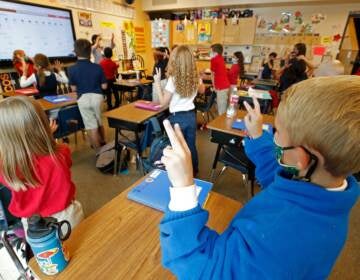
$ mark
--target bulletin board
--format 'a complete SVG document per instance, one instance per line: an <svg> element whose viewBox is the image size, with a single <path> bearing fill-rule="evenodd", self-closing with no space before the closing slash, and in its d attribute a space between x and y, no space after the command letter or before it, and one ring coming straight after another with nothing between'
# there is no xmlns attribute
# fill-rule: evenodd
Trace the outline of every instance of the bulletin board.
<svg viewBox="0 0 360 280"><path fill-rule="evenodd" d="M153 20L155 21L151 21L151 30L152 46L153 48L162 47L169 47L170 43L170 25L169 20Z"/></svg>
<svg viewBox="0 0 360 280"><path fill-rule="evenodd" d="M134 17L134 8L114 4L111 0L60 0L61 3L72 10L75 30L77 38L84 38L91 40L92 34L101 34L103 40L102 45L106 47L111 45L111 37L114 33L115 48L113 50L114 58L125 57L126 54L130 58L135 52L135 35L124 29L127 23L130 23ZM102 11L100 12L94 12L93 10Z"/></svg>

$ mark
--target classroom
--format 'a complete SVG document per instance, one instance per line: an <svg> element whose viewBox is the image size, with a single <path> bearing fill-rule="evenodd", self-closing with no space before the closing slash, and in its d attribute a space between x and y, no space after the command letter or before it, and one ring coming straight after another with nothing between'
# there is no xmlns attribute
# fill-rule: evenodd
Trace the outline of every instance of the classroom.
<svg viewBox="0 0 360 280"><path fill-rule="evenodd" d="M360 0L228 0L216 1L196 0L0 0L0 280L27 279L216 279L360 279Z"/></svg>

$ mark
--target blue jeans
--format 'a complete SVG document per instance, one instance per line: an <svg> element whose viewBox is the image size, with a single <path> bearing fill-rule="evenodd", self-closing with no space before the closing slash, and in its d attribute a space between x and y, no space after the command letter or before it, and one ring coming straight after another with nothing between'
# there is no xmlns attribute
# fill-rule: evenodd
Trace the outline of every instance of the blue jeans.
<svg viewBox="0 0 360 280"><path fill-rule="evenodd" d="M197 173L198 171L198 155L196 147L196 133L197 127L196 118L196 114L194 110L190 110L192 111L187 111L172 113L170 115L169 120L172 125L178 123L180 127L186 141L187 145L188 145L191 152L193 168L194 172Z"/></svg>

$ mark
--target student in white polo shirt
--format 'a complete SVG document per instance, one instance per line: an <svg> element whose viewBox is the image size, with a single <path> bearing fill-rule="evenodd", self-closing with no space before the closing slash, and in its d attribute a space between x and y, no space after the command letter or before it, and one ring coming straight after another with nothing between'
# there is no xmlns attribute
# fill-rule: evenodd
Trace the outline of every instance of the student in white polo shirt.
<svg viewBox="0 0 360 280"><path fill-rule="evenodd" d="M168 64L168 80L164 90L161 87L161 70L157 68L154 77L156 90L159 92L159 100L161 105L169 105L170 116L169 119L172 124L178 123L184 135L186 141L191 151L194 175L198 172L198 156L196 146L196 128L197 130L196 114L194 100L198 92L202 93L205 89L204 86L199 78L194 57L191 50L188 46L182 45L177 47L171 52Z"/></svg>

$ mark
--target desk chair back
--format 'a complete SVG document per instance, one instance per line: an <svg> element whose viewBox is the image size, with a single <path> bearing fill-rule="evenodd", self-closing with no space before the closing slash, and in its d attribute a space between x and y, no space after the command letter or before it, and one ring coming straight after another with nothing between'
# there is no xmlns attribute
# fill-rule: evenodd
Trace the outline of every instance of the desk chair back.
<svg viewBox="0 0 360 280"><path fill-rule="evenodd" d="M205 127L206 125L210 120L210 115L213 119L214 117L211 111L216 99L216 93L212 88L208 88L203 96L200 95L195 102L195 107L196 111L200 111L204 122L203 121L202 127ZM206 115L207 118L205 118L205 113Z"/></svg>
<svg viewBox="0 0 360 280"><path fill-rule="evenodd" d="M219 175L219 176L225 171L227 167L230 167L241 172L243 175L245 185L250 181L250 194L248 191L248 198L254 195L255 175L255 166L248 158L245 153L243 146L223 146L219 157L219 161L223 163L224 166Z"/></svg>
<svg viewBox="0 0 360 280"><path fill-rule="evenodd" d="M62 138L67 136L73 133L75 133L75 142L77 145L77 131L82 130L84 130L84 125L79 109L77 105L66 107L60 109L58 115L58 128L54 135L55 138Z"/></svg>
<svg viewBox="0 0 360 280"><path fill-rule="evenodd" d="M143 69L144 67L145 66L143 57L139 55L134 54L132 57L132 61L133 69L135 69L139 68Z"/></svg>

